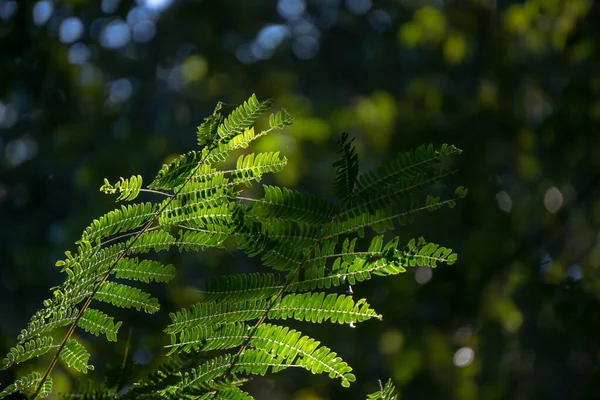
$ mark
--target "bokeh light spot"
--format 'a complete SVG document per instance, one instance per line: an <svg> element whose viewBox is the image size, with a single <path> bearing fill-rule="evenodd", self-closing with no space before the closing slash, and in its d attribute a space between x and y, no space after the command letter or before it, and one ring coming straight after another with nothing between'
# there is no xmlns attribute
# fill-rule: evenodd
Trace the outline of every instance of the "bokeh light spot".
<svg viewBox="0 0 600 400"><path fill-rule="evenodd" d="M277 4L277 10L282 17L288 19L294 19L299 17L305 12L306 6L304 0L279 0Z"/></svg>
<svg viewBox="0 0 600 400"><path fill-rule="evenodd" d="M402 347L404 343L404 337L401 331L394 329L385 331L381 336L379 342L379 350L382 354L387 355L392 355L398 352Z"/></svg>
<svg viewBox="0 0 600 400"><path fill-rule="evenodd" d="M152 40L156 33L156 29L154 21L140 21L133 26L132 31L132 36L134 41L141 43L146 43Z"/></svg>
<svg viewBox="0 0 600 400"><path fill-rule="evenodd" d="M15 14L18 8L18 3L15 1L3 1L5 2L0 2L0 18L4 21L9 21Z"/></svg>
<svg viewBox="0 0 600 400"><path fill-rule="evenodd" d="M458 367L465 367L469 365L473 362L475 354L473 350L469 347L463 347L456 351L453 357L453 364Z"/></svg>
<svg viewBox="0 0 600 400"><path fill-rule="evenodd" d="M25 136L8 142L5 148L5 155L6 159L11 166L15 167L22 163L35 157L38 147L36 142L32 138Z"/></svg>
<svg viewBox="0 0 600 400"><path fill-rule="evenodd" d="M70 64L79 65L86 63L90 59L91 55L91 51L85 44L81 43L74 43L70 48L68 54L68 60Z"/></svg>
<svg viewBox="0 0 600 400"><path fill-rule="evenodd" d="M360 15L367 13L372 7L372 1L370 0L346 0L346 3L347 7L352 13Z"/></svg>
<svg viewBox="0 0 600 400"><path fill-rule="evenodd" d="M208 63L202 56L198 55L194 55L187 58L183 64L181 68L181 72L184 82L189 83L187 82L199 81L203 79L206 75L208 70Z"/></svg>
<svg viewBox="0 0 600 400"><path fill-rule="evenodd" d="M48 22L52 15L54 10L54 7L52 2L48 0L44 0L36 3L32 9L32 13L33 21L36 26L41 26Z"/></svg>
<svg viewBox="0 0 600 400"><path fill-rule="evenodd" d="M572 264L567 270L565 274L565 277L573 281L577 281L583 278L583 270L580 264Z"/></svg>
<svg viewBox="0 0 600 400"><path fill-rule="evenodd" d="M448 63L454 65L461 63L465 57L467 50L467 42L465 38L462 34L457 33L453 33L448 36L445 41L443 49L445 58Z"/></svg>
<svg viewBox="0 0 600 400"><path fill-rule="evenodd" d="M422 285L426 284L431 280L433 275L433 271L431 267L425 266L421 266L416 269L415 275L415 279L418 283Z"/></svg>
<svg viewBox="0 0 600 400"><path fill-rule="evenodd" d="M294 41L292 48L295 56L300 59L307 60L315 57L318 52L319 48L319 43L314 37L310 36L302 36Z"/></svg>
<svg viewBox="0 0 600 400"><path fill-rule="evenodd" d="M547 211L552 212L550 213L555 213L562 207L563 203L563 196L561 192L555 187L551 187L545 192L544 199L544 205Z"/></svg>
<svg viewBox="0 0 600 400"><path fill-rule="evenodd" d="M161 11L165 9L171 5L172 1L173 0L141 0L141 4L146 7L153 10Z"/></svg>
<svg viewBox="0 0 600 400"><path fill-rule="evenodd" d="M2 102L0 102L0 127L7 129L12 127L17 121L18 117L18 113L16 109L13 105L9 104L5 104Z"/></svg>
<svg viewBox="0 0 600 400"><path fill-rule="evenodd" d="M60 25L59 32L59 40L63 43L67 44L72 43L80 39L84 32L84 27L83 23L79 18L75 17L71 17L64 19Z"/></svg>
<svg viewBox="0 0 600 400"><path fill-rule="evenodd" d="M381 10L373 10L369 15L368 20L370 24L376 31L381 32L387 31L391 26L391 18L389 14L385 11Z"/></svg>
<svg viewBox="0 0 600 400"><path fill-rule="evenodd" d="M496 198L498 205L498 206L503 212L508 213L511 211L512 207L512 199L508 193L504 191L501 191L496 194Z"/></svg>
<svg viewBox="0 0 600 400"><path fill-rule="evenodd" d="M256 42L259 46L266 50L275 50L282 42L286 38L291 34L288 27L284 25L268 25L261 30L257 35Z"/></svg>
<svg viewBox="0 0 600 400"><path fill-rule="evenodd" d="M130 40L130 28L126 23L119 19L110 22L104 26L100 34L100 43L102 47L109 49L119 49L127 45Z"/></svg>
<svg viewBox="0 0 600 400"><path fill-rule="evenodd" d="M115 81L110 85L110 89L108 101L113 105L121 103L127 100L131 96L133 92L133 88L131 83L129 79L125 78L120 78Z"/></svg>
<svg viewBox="0 0 600 400"><path fill-rule="evenodd" d="M102 12L107 14L114 13L117 9L120 2L120 0L102 0L101 7Z"/></svg>

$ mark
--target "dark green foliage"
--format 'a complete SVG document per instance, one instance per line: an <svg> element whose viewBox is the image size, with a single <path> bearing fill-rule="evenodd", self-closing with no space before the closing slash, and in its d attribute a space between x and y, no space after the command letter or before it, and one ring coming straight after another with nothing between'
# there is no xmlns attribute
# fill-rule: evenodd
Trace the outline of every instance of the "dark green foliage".
<svg viewBox="0 0 600 400"><path fill-rule="evenodd" d="M337 204L290 189L264 185L264 198L247 198L242 190L261 180L264 174L280 172L288 160L277 152L239 154L235 167L223 171L213 164L224 160L234 150L246 148L250 142L293 121L284 110L271 115L268 128L256 134L252 125L273 103L252 97L223 120L220 114L221 103L198 129L198 143L203 149L187 153L162 168L147 189L142 188L142 179L138 175L111 185L107 180L100 190L109 194L118 194L117 200L132 201L145 189L163 196L154 203L133 203L103 215L84 230L75 253L66 252L66 258L56 263L66 275L63 283L53 289L53 296L44 302L44 308L35 314L3 361L4 369L54 351L55 356L45 375L31 373L0 393L0 398L17 391L36 391L41 397L51 392L50 374L58 357L77 372L86 373L94 367L88 364L91 355L73 335L76 327L116 342L121 322L89 305L96 301L153 314L160 310L159 300L144 290L114 279L145 283L170 281L175 275L175 266L142 257L146 253L170 250L195 251L221 246L229 239L249 256L258 256L274 273L219 276L206 285L202 302L170 314L172 322L165 329L171 340L166 347L170 359L154 373L120 393L114 385L101 388L85 388L65 398L178 399L252 399L239 386L254 375L263 375L294 367L328 375L346 387L356 380L351 368L338 354L315 339L283 324L288 319L314 323L354 324L383 317L371 308L366 299L336 292L336 287L356 284L377 276L397 275L410 267L454 263L457 257L451 250L418 238L401 247L399 237L384 239L383 232L409 222L421 211L434 211L466 195L466 190L458 187L453 196L443 199L422 194L425 186L448 175L440 159L460 153L454 146L424 146L402 155L374 171L358 175L359 157L348 134L342 134L334 187L339 200ZM357 247L367 228L378 233L364 250ZM369 398L393 399L390 382L381 392ZM64 338L58 345L53 336Z"/></svg>

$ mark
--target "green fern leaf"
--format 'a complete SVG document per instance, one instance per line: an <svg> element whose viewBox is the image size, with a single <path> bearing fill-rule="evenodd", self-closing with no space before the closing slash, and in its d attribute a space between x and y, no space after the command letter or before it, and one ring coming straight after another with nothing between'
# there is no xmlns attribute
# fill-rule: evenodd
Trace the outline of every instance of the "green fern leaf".
<svg viewBox="0 0 600 400"><path fill-rule="evenodd" d="M115 324L113 318L98 310L87 308L84 312L77 325L86 331L97 336L101 334L105 334L108 341L117 342L117 334L122 322L120 321Z"/></svg>
<svg viewBox="0 0 600 400"><path fill-rule="evenodd" d="M115 185L110 184L110 182L106 179L104 179L104 185L100 189L100 191L106 194L111 194L120 193L116 201L131 201L135 199L139 194L142 184L142 177L139 175L135 175L128 179L121 178Z"/></svg>
<svg viewBox="0 0 600 400"><path fill-rule="evenodd" d="M147 283L152 282L168 282L174 278L176 271L174 266L170 264L166 265L156 261L150 260L143 260L139 261L138 258L122 258L115 266L113 270L117 278L139 281Z"/></svg>
<svg viewBox="0 0 600 400"><path fill-rule="evenodd" d="M47 377L40 389L38 396L42 398L46 398L47 397L52 393L53 381L51 377Z"/></svg>
<svg viewBox="0 0 600 400"><path fill-rule="evenodd" d="M75 339L69 339L66 343L63 349L60 354L61 359L69 366L80 372L85 373L89 370L93 370L95 368L91 365L88 365L88 363L90 356L89 352Z"/></svg>
<svg viewBox="0 0 600 400"><path fill-rule="evenodd" d="M73 322L77 314L78 310L73 307L60 307L52 311L49 316L47 310L38 311L31 319L26 329L23 329L17 338L19 344L22 344L26 341L34 337L54 330L67 325Z"/></svg>
<svg viewBox="0 0 600 400"><path fill-rule="evenodd" d="M269 297L275 294L285 286L280 277L274 274L267 274L252 273L246 274L220 276L208 282L204 291L200 291L205 295L205 301L217 301L221 302L232 301L244 301L261 299Z"/></svg>
<svg viewBox="0 0 600 400"><path fill-rule="evenodd" d="M230 235L220 230L225 230L222 226L216 225L210 226L209 224L207 231L201 231L191 230L193 231L180 230L179 237L177 240L177 244L182 251L198 251L203 250L207 247L221 247L224 240Z"/></svg>
<svg viewBox="0 0 600 400"><path fill-rule="evenodd" d="M269 128L258 133L255 132L254 128L249 128L236 136L226 143L220 143L214 148L209 150L204 149L202 154L205 158L205 164L211 164L226 160L227 157L232 151L243 148L247 148L251 142L265 135L274 130L283 129L292 123L293 117L284 110L281 110L274 114L271 114L269 118Z"/></svg>
<svg viewBox="0 0 600 400"><path fill-rule="evenodd" d="M276 304L267 314L269 319L282 319L293 318L298 320L316 323L321 323L325 321L330 321L334 323L345 324L360 322L373 318L381 319L383 317L372 310L364 298L355 302L351 296L332 294L327 295L323 292L317 293L291 294L283 297L280 303Z"/></svg>
<svg viewBox="0 0 600 400"><path fill-rule="evenodd" d="M377 236L372 241L367 252L354 252L355 241L344 240L341 253L333 254L329 253L325 257L334 259L332 267L328 269L323 263L322 257L316 257L307 261L307 267L295 275L288 277L287 291L306 291L318 289L325 289L346 284L353 284L371 279L372 275L387 276L405 272L407 267L426 266L436 267L439 262L451 265L456 262L457 257L450 249L426 242L422 237L416 242L413 238L402 251L397 248L399 238L395 237L384 246L382 236Z"/></svg>
<svg viewBox="0 0 600 400"><path fill-rule="evenodd" d="M166 231L162 231L154 230L156 231L151 231L141 234L136 241L134 237L128 241L126 247L130 249L130 253L146 253L153 250L157 252L169 249L172 245L176 245L177 243L176 239Z"/></svg>
<svg viewBox="0 0 600 400"><path fill-rule="evenodd" d="M367 395L367 400L398 400L398 396L395 393L395 388L391 380L388 380L385 386L380 389L382 390Z"/></svg>
<svg viewBox="0 0 600 400"><path fill-rule="evenodd" d="M293 123L293 118L287 111L283 109L274 114L271 114L269 118L269 127L272 129L284 129L286 125L287 127Z"/></svg>
<svg viewBox="0 0 600 400"><path fill-rule="evenodd" d="M222 120L221 114L219 112L222 108L223 104L222 102L218 102L213 112L213 114L205 118L205 122L200 125L197 130L197 141L199 146L212 145L216 138L217 129Z"/></svg>
<svg viewBox="0 0 600 400"><path fill-rule="evenodd" d="M201 164L203 157L202 152L192 151L181 156L170 163L164 165L158 173L155 180L147 187L151 189L164 190L170 190L184 183L192 172Z"/></svg>
<svg viewBox="0 0 600 400"><path fill-rule="evenodd" d="M9 352L3 360L2 370L6 369L15 364L18 364L45 354L53 348L58 346L53 345L53 339L49 336L45 336L30 340L24 343L24 345L17 345L9 350Z"/></svg>
<svg viewBox="0 0 600 400"><path fill-rule="evenodd" d="M269 319L286 319L291 318L303 321L318 323L326 321L343 324L360 322L373 318L381 319L381 315L377 314L363 298L356 302L351 296L332 294L326 295L322 292L317 293L291 294L283 297L281 301L272 306L267 299L228 303L202 302L192 306L189 310L185 309L170 314L172 322L164 331L170 334L174 334L186 329L202 326L215 325L255 320L266 314Z"/></svg>
<svg viewBox="0 0 600 400"><path fill-rule="evenodd" d="M263 113L270 108L273 103L273 100L266 100L262 102L258 101L254 93L250 98L232 112L228 117L224 119L222 124L218 127L219 143L227 143L236 136L238 136L252 126Z"/></svg>
<svg viewBox="0 0 600 400"><path fill-rule="evenodd" d="M387 186L379 190L372 190L351 197L344 205L337 218L343 220L349 216L356 216L365 213L375 214L378 209L385 209L405 200L411 196L423 190L426 186L435 182L447 176L453 172L442 171L431 174L422 173L408 178L403 178L394 186Z"/></svg>
<svg viewBox="0 0 600 400"><path fill-rule="evenodd" d="M238 158L236 168L231 173L235 184L243 183L248 186L251 180L260 181L263 174L280 172L287 163L287 158L285 157L279 158L279 152L269 152L267 153L252 153L245 156L243 155Z"/></svg>
<svg viewBox="0 0 600 400"><path fill-rule="evenodd" d="M431 144L427 146L421 146L400 155L393 160L383 164L373 171L367 172L362 174L357 178L356 183L357 194L362 194L379 190L389 186L393 186L399 183L406 178L411 178L430 171L435 166L439 164L442 158L453 155L460 154L461 150L453 146L444 144L438 151Z"/></svg>
<svg viewBox="0 0 600 400"><path fill-rule="evenodd" d="M253 204L249 212L249 215L265 219L274 218L283 219L311 224L321 224L330 222L335 214L335 208L331 203L312 195L308 195L292 190L275 186L271 186L263 185L265 194L264 199L258 201Z"/></svg>
<svg viewBox="0 0 600 400"><path fill-rule="evenodd" d="M112 304L112 305L124 308L134 308L139 311L143 309L146 313L154 313L158 311L160 307L157 299L137 288L132 287L107 281L102 286L94 296L95 299Z"/></svg>
<svg viewBox="0 0 600 400"><path fill-rule="evenodd" d="M354 138L348 141L349 134L345 132L337 145L341 148L336 152L341 153L341 158L332 165L336 170L336 174L333 185L334 192L338 198L343 199L348 198L354 189L354 185L358 174L359 164L359 158L353 145Z"/></svg>
<svg viewBox="0 0 600 400"><path fill-rule="evenodd" d="M157 205L150 203L141 203L120 207L122 208L111 211L98 219L95 219L89 227L84 230L83 236L92 242L115 234L129 231L140 227L149 222L154 216L158 210Z"/></svg>
<svg viewBox="0 0 600 400"><path fill-rule="evenodd" d="M262 254L261 260L265 266L281 271L289 271L294 269L302 263L303 257L302 252L290 246L284 241L279 241L279 243L274 243L269 246L269 250L267 250ZM300 238L295 237L295 241Z"/></svg>
<svg viewBox="0 0 600 400"><path fill-rule="evenodd" d="M222 203L214 206L204 205L196 203L191 203L174 208L164 213L160 220L162 225L173 225L178 226L182 224L197 229L208 228L216 226L229 226L232 222L232 210L237 206L233 203Z"/></svg>
<svg viewBox="0 0 600 400"><path fill-rule="evenodd" d="M205 164L212 164L226 160L228 155L233 151L238 149L247 148L251 142L263 136L268 132L262 131L258 133L255 132L254 128L249 128L226 143L220 143L214 148L209 150L205 149L202 154L205 158Z"/></svg>
<svg viewBox="0 0 600 400"><path fill-rule="evenodd" d="M240 374L264 375L270 370L276 371L277 369L290 367L271 355L263 351L252 349L248 349L238 356L227 354L214 358L189 371L182 373L181 381L176 386L176 391L172 394L177 398L181 398L182 396L195 394L200 395L208 391L211 393L232 389L242 380L236 377ZM230 371L233 375L229 378L224 378L226 371Z"/></svg>
<svg viewBox="0 0 600 400"><path fill-rule="evenodd" d="M249 338L248 345L263 350L281 359L286 363L299 365L315 374L325 372L332 378L340 378L343 386L347 387L355 380L355 376L351 373L352 369L331 350L323 346L319 342L296 331L288 328L269 324L263 324L254 329L242 324L227 324L216 327L198 327L183 331L178 335L171 335L170 354L176 351L196 351L221 350L239 346Z"/></svg>
<svg viewBox="0 0 600 400"><path fill-rule="evenodd" d="M38 385L41 380L41 375L37 372L32 372L27 375L17 380L13 383L5 388L0 394L0 399L4 398L10 395L18 392L22 392L30 388L33 388ZM42 388L40 392L40 396L45 397L51 392L52 384L52 379L48 377Z"/></svg>

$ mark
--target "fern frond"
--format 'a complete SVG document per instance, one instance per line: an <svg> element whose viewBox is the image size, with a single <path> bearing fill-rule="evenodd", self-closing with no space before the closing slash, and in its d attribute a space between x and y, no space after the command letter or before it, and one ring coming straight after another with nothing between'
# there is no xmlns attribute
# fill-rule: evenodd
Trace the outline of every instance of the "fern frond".
<svg viewBox="0 0 600 400"><path fill-rule="evenodd" d="M322 291L317 293L291 294L283 297L280 302L271 306L271 301L266 299L231 303L202 302L194 305L189 309L183 309L175 313L170 313L172 323L165 328L165 333L174 334L186 329L201 326L214 325L255 320L266 314L269 319L284 319L292 318L297 320L318 323L326 321L343 324L360 322L373 318L381 319L381 315L372 310L364 298L356 302L350 296L334 294L325 295Z"/></svg>
<svg viewBox="0 0 600 400"><path fill-rule="evenodd" d="M293 248L297 250L301 250L314 244L320 237L320 228L317 226L299 222L282 219L272 218L270 221L262 223L264 227L265 232L268 237L286 245L287 248Z"/></svg>
<svg viewBox="0 0 600 400"><path fill-rule="evenodd" d="M285 241L281 240L277 243L273 243L268 250L263 253L261 260L265 266L281 271L290 271L292 270L302 263L303 258L302 247L307 247L307 242L305 242L297 249L289 245ZM296 240L301 240L301 237L291 236Z"/></svg>
<svg viewBox="0 0 600 400"><path fill-rule="evenodd" d="M203 153L198 151L190 151L162 167L158 173L155 179L147 188L156 189L170 190L184 183L191 172L198 167L203 159Z"/></svg>
<svg viewBox="0 0 600 400"><path fill-rule="evenodd" d="M52 331L56 329L67 325L73 322L78 311L75 307L62 307L56 309L49 313L45 310L38 311L29 321L27 328L21 330L20 334L17 337L18 343L21 344L32 338Z"/></svg>
<svg viewBox="0 0 600 400"><path fill-rule="evenodd" d="M441 171L433 173L422 173L409 178L402 178L395 186L387 186L377 191L374 190L353 196L345 202L338 215L338 219L343 220L349 217L360 215L362 213L367 213L374 214L379 209L385 209L405 200L415 193L422 190L427 186L451 174L454 171Z"/></svg>
<svg viewBox="0 0 600 400"><path fill-rule="evenodd" d="M68 325L74 322L78 311L76 307L63 307L50 312L50 316L43 311L36 313L29 323L27 328L22 330L17 338L20 345L36 336L53 331L58 328ZM114 323L114 319L100 311L88 308L84 312L77 325L86 331L95 335L106 334L107 340L116 342L118 330L122 323Z"/></svg>
<svg viewBox="0 0 600 400"><path fill-rule="evenodd" d="M273 103L270 99L260 102L256 97L254 93L249 99L230 113L219 126L217 130L219 137L219 142L226 144L232 139L250 128L263 113L270 108Z"/></svg>
<svg viewBox="0 0 600 400"><path fill-rule="evenodd" d="M251 273L249 274L227 275L217 277L208 282L204 291L200 291L205 295L205 301L217 301L221 302L232 301L244 301L261 299L269 297L275 294L284 287L284 281L277 275L268 273L268 274Z"/></svg>
<svg viewBox="0 0 600 400"><path fill-rule="evenodd" d="M135 238L130 239L125 247L130 249L130 253L146 253L153 250L157 252L169 249L172 245L177 245L177 240L166 231L152 231L141 234L137 239Z"/></svg>
<svg viewBox="0 0 600 400"><path fill-rule="evenodd" d="M206 117L204 122L197 128L197 141L199 146L211 145L214 141L216 137L217 129L222 120L220 112L219 112L222 108L223 104L222 102L218 102L213 112L210 116Z"/></svg>
<svg viewBox="0 0 600 400"><path fill-rule="evenodd" d="M461 150L451 145L443 144L439 150L434 149L434 146L431 144L427 146L422 145L405 153L401 154L394 159L381 165L373 171L366 172L358 176L356 183L357 194L363 194L372 191L377 191L386 187L396 185L406 178L411 178L424 173L428 173L432 168L440 163L441 159L448 156L460 154Z"/></svg>
<svg viewBox="0 0 600 400"><path fill-rule="evenodd" d="M100 301L106 302L118 307L127 308L134 308L139 311L143 309L146 313L154 313L158 311L160 307L157 299L149 294L139 289L125 285L108 281L103 283L101 287L94 296L94 298Z"/></svg>
<svg viewBox="0 0 600 400"><path fill-rule="evenodd" d="M83 237L91 242L120 233L129 231L140 227L149 222L154 216L158 210L157 204L148 203L140 203L126 206L123 205L120 209L116 209L93 221L90 226L84 230Z"/></svg>
<svg viewBox="0 0 600 400"><path fill-rule="evenodd" d="M87 308L84 312L78 323L78 327L80 327L86 331L96 336L102 334L106 335L107 340L115 342L117 341L117 334L122 322L120 321L114 324L114 318L107 315L101 311L95 309Z"/></svg>
<svg viewBox="0 0 600 400"><path fill-rule="evenodd" d="M88 363L90 356L89 352L76 340L71 338L66 343L63 349L60 354L61 359L69 366L80 372L85 373L89 370L93 370L95 368L91 365L88 365Z"/></svg>
<svg viewBox="0 0 600 400"><path fill-rule="evenodd" d="M220 390L215 393L206 398L208 399L214 398L216 400L253 400L254 398L247 393L238 388L228 388L226 389Z"/></svg>
<svg viewBox="0 0 600 400"><path fill-rule="evenodd" d="M166 265L156 261L150 260L138 260L138 258L122 258L115 266L113 270L117 278L139 281L146 283L152 282L168 282L174 278L176 271L175 267L170 264Z"/></svg>
<svg viewBox="0 0 600 400"><path fill-rule="evenodd" d="M282 129L292 124L293 122L293 118L284 108L276 113L270 115L269 120L269 125L270 129Z"/></svg>
<svg viewBox="0 0 600 400"><path fill-rule="evenodd" d="M79 380L76 386L75 390L69 393L60 393L60 400L113 400L122 397L117 395L114 391L108 388L103 384L98 387L93 387L90 380L84 381Z"/></svg>
<svg viewBox="0 0 600 400"><path fill-rule="evenodd" d="M407 267L426 266L436 267L438 263L455 264L457 257L450 249L426 242L422 237L416 242L413 238L402 251L397 248L399 238L395 237L383 246L382 236L377 236L372 241L367 252L354 252L355 238L353 241L345 240L341 252L337 254L327 254L327 258L334 258L333 266L329 269L324 265L321 257L309 261L307 267L294 276L289 276L288 291L306 291L318 289L325 289L346 284L353 284L371 279L372 275L387 276L405 272Z"/></svg>
<svg viewBox="0 0 600 400"><path fill-rule="evenodd" d="M103 187L101 185L100 191L106 194L111 194L120 193L116 201L131 201L135 199L139 194L143 181L141 175L135 175L128 179L125 179L121 177L119 181L113 185L105 178Z"/></svg>
<svg viewBox="0 0 600 400"><path fill-rule="evenodd" d="M398 397L395 392L395 388L391 379L387 381L384 387L381 388L381 390L367 395L367 400L398 400Z"/></svg>
<svg viewBox="0 0 600 400"><path fill-rule="evenodd" d="M325 238L328 239L335 236L344 235L355 233L363 237L365 228L372 228L376 233L381 233L394 228L394 220L403 226L413 222L415 215L425 211L432 212L438 210L443 206L454 207L457 199L464 197L465 193L461 192L459 187L455 193L455 197L442 200L439 197L427 196L424 204L419 198L407 198L401 209L390 208L376 209L374 213L366 212L362 212L344 219L337 220L331 225Z"/></svg>
<svg viewBox="0 0 600 400"><path fill-rule="evenodd" d="M220 143L213 149L204 153L206 157L205 162L209 164L225 160L229 153L236 149L247 148L250 143L251 142L275 130L282 129L291 124L293 120L292 116L284 110L281 110L269 116L269 128L256 133L254 128L250 128L236 136L226 143Z"/></svg>
<svg viewBox="0 0 600 400"><path fill-rule="evenodd" d="M42 398L48 397L52 392L53 382L52 378L48 377L43 383L39 391L38 396Z"/></svg>
<svg viewBox="0 0 600 400"><path fill-rule="evenodd" d="M210 150L204 149L202 154L205 158L205 163L210 165L221 161L225 161L231 152L238 149L247 148L251 142L265 135L267 131L262 131L258 133L255 132L254 128L249 128L226 143L218 143L215 148Z"/></svg>
<svg viewBox="0 0 600 400"><path fill-rule="evenodd" d="M193 203L174 207L163 214L160 218L161 224L166 225L176 225L183 224L195 228L206 228L212 226L227 226L231 224L232 220L232 211L235 206L234 203L225 202L214 206L204 206L203 204Z"/></svg>
<svg viewBox="0 0 600 400"><path fill-rule="evenodd" d="M254 329L243 324L226 324L215 327L198 327L184 330L178 335L171 335L171 345L165 346L171 349L169 354L178 351L196 351L221 350L239 346L247 341L248 345L265 351L281 359L286 363L296 364L316 374L325 372L332 378L340 378L343 386L347 388L355 379L351 367L325 346L320 346L320 342L289 328L268 324L259 325Z"/></svg>
<svg viewBox="0 0 600 400"><path fill-rule="evenodd" d="M287 327L270 324L265 321L294 319L305 322L350 324L380 317L364 299L328 292L330 287L366 281L376 275L387 276L404 272L408 267L455 263L456 255L449 249L418 239L398 249L398 236L384 243L382 235L374 238L365 251L357 248L366 227L380 233L411 221L414 214L452 205L467 192L460 186L452 199L420 195L425 186L448 175L442 158L461 152L452 146L418 148L372 171L358 176L359 159L352 140L347 133L342 134L333 191L342 201L335 205L324 200L289 189L265 185L263 199L242 197L243 187L262 180L263 174L279 172L288 161L277 152L243 154L229 171L214 166L225 159L233 150L245 148L254 140L292 123L292 118L284 109L269 116L269 127L257 133L252 126L273 102L259 101L254 95L224 119L221 115L222 102L197 130L199 148L163 166L146 190L139 175L112 184L106 180L100 191L119 195L117 200L132 201L142 190L162 193L166 198L120 207L96 219L85 229L75 251L56 263L66 275L62 285L51 288L53 294L19 334L18 343L3 360L4 368L56 351L44 375L29 374L0 393L0 397L36 385L36 394L47 394L51 388L50 373L61 358L69 368L84 373L91 369L90 354L73 334L78 328L115 342L122 323L106 313L90 307L93 301L104 301L113 305L153 313L159 310L158 300L143 290L114 281L124 279L146 283L171 281L176 268L138 255L166 250L195 251L234 243L249 256L260 256L263 265L274 269L278 274L248 274L217 277L206 285L203 302L171 314L172 323L165 330L170 336L169 361L144 380L127 389L120 377L114 384L70 394L66 398L139 400L146 399L217 399L246 400L252 397L239 388L248 375L263 375L291 367L301 367L313 373L325 373L347 386L356 379L347 363L315 339ZM59 346L52 343L58 329L70 325ZM379 395L392 396L386 386Z"/></svg>
<svg viewBox="0 0 600 400"><path fill-rule="evenodd" d="M333 323L346 324L360 322L373 318L381 319L383 317L372 310L364 298L355 302L351 296L332 294L327 295L323 292L316 293L292 294L283 297L280 303L271 308L267 314L268 318L273 319L282 319L293 318L302 321L306 321L316 323L321 323L325 321L330 321Z"/></svg>
<svg viewBox="0 0 600 400"><path fill-rule="evenodd" d="M341 153L341 158L332 165L336 170L336 175L333 184L334 192L339 199L344 199L350 196L353 190L359 168L359 158L354 146L352 143L355 139L355 138L348 140L350 134L344 132L341 139L338 143L339 149L336 153Z"/></svg>
<svg viewBox="0 0 600 400"><path fill-rule="evenodd" d="M280 370L284 368L296 366L295 365L281 364L281 360L266 352L254 349L248 349L237 358L229 353L212 359L189 371L182 374L181 382L178 383L175 395L180 395L196 393L199 394L208 390L215 391L223 391L236 387L234 386L239 380L236 374L260 375L264 375L271 370ZM234 377L226 380L222 377L229 369L234 375Z"/></svg>
<svg viewBox="0 0 600 400"><path fill-rule="evenodd" d="M9 350L9 352L3 360L2 370L6 369L15 364L18 364L45 354L53 348L58 346L53 345L53 340L51 336L42 336L28 341L21 345L19 344Z"/></svg>
<svg viewBox="0 0 600 400"><path fill-rule="evenodd" d="M19 392L23 392L38 385L41 380L41 375L37 372L32 372L27 375L17 380L13 383L4 389L0 394L0 399L4 398L12 394ZM51 393L52 387L52 378L47 378L39 394L42 397L47 397Z"/></svg>
<svg viewBox="0 0 600 400"><path fill-rule="evenodd" d="M245 156L243 155L238 158L235 169L231 173L235 184L243 183L249 186L249 183L253 180L260 181L263 174L280 172L287 163L287 158L285 157L279 158L279 152L269 152L267 153L252 153Z"/></svg>
<svg viewBox="0 0 600 400"><path fill-rule="evenodd" d="M183 250L190 251L198 251L203 250L207 247L220 247L225 239L229 236L228 233L224 232L226 228L219 225L212 225L208 227L211 230L202 231L204 230L181 230L179 233L179 237L176 243L183 252Z"/></svg>
<svg viewBox="0 0 600 400"><path fill-rule="evenodd" d="M265 219L276 218L283 219L311 224L322 224L330 222L335 212L335 207L327 201L316 196L304 194L294 190L272 186L263 185L265 194L264 199L254 202L249 211L249 215Z"/></svg>

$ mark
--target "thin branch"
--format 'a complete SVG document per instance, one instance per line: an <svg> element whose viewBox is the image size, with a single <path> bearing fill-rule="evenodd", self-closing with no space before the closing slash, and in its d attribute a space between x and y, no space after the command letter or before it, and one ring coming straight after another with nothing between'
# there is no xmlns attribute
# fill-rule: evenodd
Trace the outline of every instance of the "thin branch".
<svg viewBox="0 0 600 400"><path fill-rule="evenodd" d="M98 247L105 245L112 242L120 240L124 238L136 235L140 231L136 231L132 232L129 232L113 238L99 244ZM144 232L148 232L156 230L160 228L160 226L156 226L156 227L149 228Z"/></svg>
<svg viewBox="0 0 600 400"><path fill-rule="evenodd" d="M160 191L149 189L140 188L139 191L141 192L145 192L149 193L158 194L169 197L175 197L175 194L171 194Z"/></svg>

